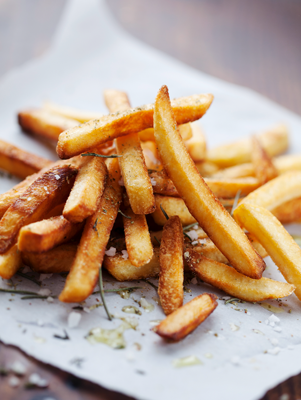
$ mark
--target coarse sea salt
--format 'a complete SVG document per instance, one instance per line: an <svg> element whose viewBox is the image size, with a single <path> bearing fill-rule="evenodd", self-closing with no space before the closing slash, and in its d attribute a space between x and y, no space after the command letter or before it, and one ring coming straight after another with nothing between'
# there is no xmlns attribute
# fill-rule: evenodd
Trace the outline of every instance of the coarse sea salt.
<svg viewBox="0 0 301 400"><path fill-rule="evenodd" d="M14 373L21 376L25 375L26 371L26 368L24 364L19 361L16 361L12 363L9 369Z"/></svg>
<svg viewBox="0 0 301 400"><path fill-rule="evenodd" d="M60 175L56 174L55 175L56 180L59 180L60 179Z"/></svg>
<svg viewBox="0 0 301 400"><path fill-rule="evenodd" d="M207 240L205 239L199 239L199 243L202 244L206 244Z"/></svg>
<svg viewBox="0 0 301 400"><path fill-rule="evenodd" d="M280 347L275 347L266 351L268 352L268 353L272 355L277 355L280 351L281 350Z"/></svg>
<svg viewBox="0 0 301 400"><path fill-rule="evenodd" d="M105 254L108 256L115 256L116 252L116 248L112 247L110 247L110 249L105 251Z"/></svg>
<svg viewBox="0 0 301 400"><path fill-rule="evenodd" d="M69 328L73 328L77 327L81 319L81 314L77 312L71 312L68 317L68 324Z"/></svg>
<svg viewBox="0 0 301 400"><path fill-rule="evenodd" d="M14 376L13 376L9 378L8 382L9 386L14 388L19 386L20 382L20 379Z"/></svg>
<svg viewBox="0 0 301 400"><path fill-rule="evenodd" d="M51 294L51 290L46 288L42 289L41 288L38 292L39 295L44 296L49 296Z"/></svg>
<svg viewBox="0 0 301 400"><path fill-rule="evenodd" d="M271 338L270 341L272 345L277 346L279 343L278 339L274 338Z"/></svg>
<svg viewBox="0 0 301 400"><path fill-rule="evenodd" d="M187 232L187 234L190 238L192 240L196 240L198 239L198 235L196 231L194 230L189 230L191 231Z"/></svg>
<svg viewBox="0 0 301 400"><path fill-rule="evenodd" d="M121 251L122 253L122 257L125 261L126 260L129 258L127 250L123 250Z"/></svg>
<svg viewBox="0 0 301 400"><path fill-rule="evenodd" d="M155 178L150 178L150 179L152 186L156 186L156 182Z"/></svg>
<svg viewBox="0 0 301 400"><path fill-rule="evenodd" d="M29 376L28 383L30 384L41 388L49 386L48 385L48 383L46 379L41 378L41 376L36 373L34 373Z"/></svg>

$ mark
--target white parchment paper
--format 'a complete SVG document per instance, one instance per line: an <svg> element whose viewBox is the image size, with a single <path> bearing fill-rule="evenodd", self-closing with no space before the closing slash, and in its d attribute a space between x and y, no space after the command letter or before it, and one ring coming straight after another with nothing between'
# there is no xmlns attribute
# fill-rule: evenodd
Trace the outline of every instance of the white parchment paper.
<svg viewBox="0 0 301 400"><path fill-rule="evenodd" d="M151 313L142 312L137 330L125 331L127 347L121 350L114 350L103 344L91 345L85 338L90 329L99 327L112 329L122 323L118 318L109 323L102 306L88 313L80 310L81 319L77 328L69 329L67 321L74 305L60 304L56 298L53 303L39 300L25 301L18 296L1 293L0 308L0 339L5 343L15 345L36 358L104 386L141 399L158 400L205 398L209 400L223 399L240 400L258 399L270 388L289 377L301 371L300 303L294 295L283 301L282 312L275 315L281 320L273 325L265 322L273 314L257 304L241 303L232 306L219 299L219 307L196 331L180 343L168 344L152 332L150 321L164 318L163 312L153 299L156 295L155 289L140 281L142 289L135 292L126 300L115 294L106 294L108 305L112 313L127 316L121 310L124 305L132 305L143 296L156 307ZM29 63L5 76L0 83L0 137L39 155L55 159L55 152L21 132L15 119L18 109L40 105L43 100L49 99L63 104L106 113L101 91L106 88L117 88L128 92L133 106L153 102L160 86L167 83L172 98L210 91L215 97L213 105L201 122L211 146L266 128L278 122L287 122L291 131L291 151L301 153L301 118L250 90L229 84L199 72L139 42L120 29L113 20L104 1L90 0L70 0L63 17L52 48L45 57ZM215 293L221 298L224 294L205 284L190 284L191 293L185 293L185 302L205 291ZM60 293L65 280L60 276L53 276L43 281L43 288L49 288L54 296ZM203 364L182 368L173 367L173 360L191 355L197 356ZM18 289L38 291L38 286L19 277L12 280ZM275 266L268 258L265 276L284 280ZM18 180L0 177L0 192L8 191ZM117 283L106 274L105 288L129 285ZM72 339L64 341L54 338L54 334L63 334L64 328ZM87 300L85 307L96 304L96 295ZM6 281L0 281L0 287L7 288ZM290 227L298 233L299 227ZM277 302L268 302L279 308Z"/></svg>

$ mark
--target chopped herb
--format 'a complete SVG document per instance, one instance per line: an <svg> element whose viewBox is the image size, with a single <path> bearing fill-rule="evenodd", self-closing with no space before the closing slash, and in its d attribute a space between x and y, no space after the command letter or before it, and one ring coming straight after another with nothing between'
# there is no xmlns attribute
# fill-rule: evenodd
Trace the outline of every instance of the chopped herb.
<svg viewBox="0 0 301 400"><path fill-rule="evenodd" d="M159 246L161 246L161 242L155 235L154 237L157 242L158 242Z"/></svg>
<svg viewBox="0 0 301 400"><path fill-rule="evenodd" d="M241 300L237 298L232 298L227 300L226 299L225 304L231 303L235 301L236 301L240 302Z"/></svg>
<svg viewBox="0 0 301 400"><path fill-rule="evenodd" d="M233 215L233 213L237 206L239 198L240 198L241 190L238 190L235 196L232 208L230 213L231 215L232 217Z"/></svg>
<svg viewBox="0 0 301 400"><path fill-rule="evenodd" d="M32 295L38 295L39 297L38 293L29 291L16 290L10 289L2 289L1 287L0 292L11 293L17 294Z"/></svg>
<svg viewBox="0 0 301 400"><path fill-rule="evenodd" d="M76 307L72 307L72 309L77 310L78 310L82 311L83 309L83 307L81 306L74 306Z"/></svg>
<svg viewBox="0 0 301 400"><path fill-rule="evenodd" d="M39 286L41 286L41 282L38 281L32 277L28 275L23 273L24 272L18 271L17 274L18 275L22 277L31 281Z"/></svg>
<svg viewBox="0 0 301 400"><path fill-rule="evenodd" d="M102 299L103 304L109 320L112 321L112 316L110 314L105 301L104 291L103 287L102 274L102 269L100 266L99 271L99 283L100 295Z"/></svg>
<svg viewBox="0 0 301 400"><path fill-rule="evenodd" d="M25 300L38 299L46 299L50 296L46 296L38 295L38 294L36 295L30 295L22 297L21 296L21 300ZM51 296L51 297L55 297L53 296Z"/></svg>
<svg viewBox="0 0 301 400"><path fill-rule="evenodd" d="M56 334L53 335L54 338L62 340L70 340L70 338L67 333L65 329L64 332L65 336L61 336Z"/></svg>
<svg viewBox="0 0 301 400"><path fill-rule="evenodd" d="M192 224L191 224L187 226L186 225L183 229L183 231L185 231L195 226L196 225L198 225L198 223L194 223Z"/></svg>
<svg viewBox="0 0 301 400"><path fill-rule="evenodd" d="M191 243L192 241L192 240L190 236L184 231L183 230L183 235L187 237L190 241Z"/></svg>
<svg viewBox="0 0 301 400"><path fill-rule="evenodd" d="M95 222L92 228L93 230L97 232L98 235L97 225L98 219L99 218L96 218Z"/></svg>
<svg viewBox="0 0 301 400"><path fill-rule="evenodd" d="M164 216L165 216L166 220L169 220L169 216L168 215L162 206L162 204L160 204L160 208Z"/></svg>
<svg viewBox="0 0 301 400"><path fill-rule="evenodd" d="M106 293L115 292L128 291L130 292L135 290L138 289L142 289L142 287L138 287L134 286L132 287L121 288L115 289L107 289L103 290L105 294ZM100 294L100 291L97 291L92 293L93 295L98 294Z"/></svg>
<svg viewBox="0 0 301 400"><path fill-rule="evenodd" d="M83 157L86 156L93 156L103 158L117 158L122 157L122 155L118 155L114 154L110 155L105 155L94 153L85 153L80 155Z"/></svg>
<svg viewBox="0 0 301 400"><path fill-rule="evenodd" d="M119 209L118 211L122 216L126 218L131 219L131 217L126 215Z"/></svg>

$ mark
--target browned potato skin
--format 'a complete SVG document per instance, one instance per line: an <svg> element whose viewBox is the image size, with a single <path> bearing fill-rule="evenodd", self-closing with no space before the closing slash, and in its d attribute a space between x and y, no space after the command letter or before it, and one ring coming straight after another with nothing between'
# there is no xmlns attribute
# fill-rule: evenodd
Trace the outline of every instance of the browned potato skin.
<svg viewBox="0 0 301 400"><path fill-rule="evenodd" d="M43 168L51 165L52 161L43 158L23 150L11 144L4 141L0 140L0 168L20 178L24 179L28 176L33 174L39 171Z"/></svg>
<svg viewBox="0 0 301 400"><path fill-rule="evenodd" d="M256 136L251 137L252 149L251 158L255 173L255 174L261 186L262 185L278 176L277 170L271 158L267 153Z"/></svg>
<svg viewBox="0 0 301 400"><path fill-rule="evenodd" d="M21 228L18 239L18 247L21 252L45 252L60 244L67 242L79 232L83 227L83 223L74 224L66 220L62 215L48 219L47 219L33 223Z"/></svg>
<svg viewBox="0 0 301 400"><path fill-rule="evenodd" d="M94 214L87 219L77 252L69 274L66 280L65 286L59 297L60 301L69 303L74 302L80 302L85 300L93 291L99 275L99 269L102 265L105 251L119 208L121 201L121 191L117 192L114 188L111 182L111 177L110 175L107 184L97 210Z"/></svg>
<svg viewBox="0 0 301 400"><path fill-rule="evenodd" d="M75 168L66 166L64 167L54 167L35 180L19 198L11 205L2 218L0 222L0 254L5 253L16 241L20 229L24 226L37 221L43 217L48 212L56 206L64 202L69 194L77 172ZM56 179L56 176L60 176L60 179Z"/></svg>
<svg viewBox="0 0 301 400"><path fill-rule="evenodd" d="M60 133L66 130L79 125L79 122L75 120L58 115L43 109L28 109L18 113L18 122L22 129L26 132L31 133L56 142L58 140Z"/></svg>
<svg viewBox="0 0 301 400"><path fill-rule="evenodd" d="M16 244L15 245L11 247L8 251L1 255L0 256L0 277L4 279L8 279L12 278L22 265L21 254Z"/></svg>
<svg viewBox="0 0 301 400"><path fill-rule="evenodd" d="M169 219L164 226L163 231L160 249L160 269L158 293L164 313L168 315L177 309L182 306L184 296L183 285L184 275L183 252L183 231L181 222L178 216L174 216Z"/></svg>
<svg viewBox="0 0 301 400"><path fill-rule="evenodd" d="M40 253L24 252L20 252L22 258L22 262L26 265L30 266L34 271L41 273L56 273L69 272L74 261L77 249L77 243L65 243L54 248L46 252Z"/></svg>
<svg viewBox="0 0 301 400"><path fill-rule="evenodd" d="M115 138L135 133L153 126L154 104L149 104L122 112L114 113L97 120L92 120L81 126L70 129L64 132L60 135L57 147L57 152L60 158L66 159L79 154ZM209 94L203 94L186 97L173 100L171 104L176 118L177 124L182 124L194 121L202 117L206 112L210 106L213 100L213 95Z"/></svg>
<svg viewBox="0 0 301 400"><path fill-rule="evenodd" d="M156 99L154 119L155 123L155 137L164 168L172 180L190 212L193 215L210 238L236 269L241 272L254 279L260 279L265 268L265 263L253 248L242 230L217 199L199 174L194 163L190 157L184 144L175 127L176 124L170 104L167 86L163 86L160 90Z"/></svg>
<svg viewBox="0 0 301 400"><path fill-rule="evenodd" d="M76 177L74 185L64 207L63 214L67 220L75 224L83 221L90 216L95 213L104 190L105 185L107 178L107 169L103 158L95 157L82 157L86 158L85 162L81 167Z"/></svg>
<svg viewBox="0 0 301 400"><path fill-rule="evenodd" d="M217 298L214 294L205 293L198 296L166 317L159 325L153 328L153 331L163 338L168 340L177 341L181 340L194 330L214 311L218 304L216 300Z"/></svg>
<svg viewBox="0 0 301 400"><path fill-rule="evenodd" d="M179 197L179 194L175 186L171 180L168 177L165 171L164 170L158 171L149 170L149 174L150 178L154 179L156 183L153 187L153 191L157 194L161 194L167 196Z"/></svg>
<svg viewBox="0 0 301 400"><path fill-rule="evenodd" d="M287 224L296 222L300 222L301 216L301 197L299 197L284 203L277 207L271 210L271 213L283 224Z"/></svg>
<svg viewBox="0 0 301 400"><path fill-rule="evenodd" d="M230 295L246 301L254 302L285 297L294 292L295 286L287 283L275 281L264 277L258 280L255 280L241 274L231 267L219 262L203 257L193 250L189 250L189 256L185 258L191 270L201 279L205 282L210 284L216 287Z"/></svg>

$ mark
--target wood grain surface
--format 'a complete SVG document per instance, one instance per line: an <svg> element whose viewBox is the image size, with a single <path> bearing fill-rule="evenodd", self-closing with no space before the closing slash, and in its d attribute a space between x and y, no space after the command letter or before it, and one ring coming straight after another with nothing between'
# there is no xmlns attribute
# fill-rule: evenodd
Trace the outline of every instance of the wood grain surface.
<svg viewBox="0 0 301 400"><path fill-rule="evenodd" d="M117 0L108 0L109 7L116 18L125 29L139 39L204 72L225 80L251 88L295 112L301 114L301 53L300 49L301 29L301 0ZM12 69L35 57L42 55L49 46L65 4L66 0L0 0L0 77ZM11 376L0 376L0 400L103 400L124 400L130 398L108 390L55 368L37 361L15 348L0 343L0 367L7 367L15 360L21 361L27 368L26 376L20 378L19 388L11 388L8 383ZM261 400L301 400L301 375L297 375L269 391ZM36 372L49 381L49 387L45 389L25 389L24 386L31 372Z"/></svg>

